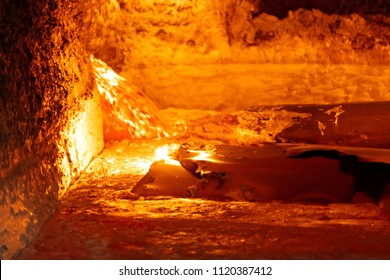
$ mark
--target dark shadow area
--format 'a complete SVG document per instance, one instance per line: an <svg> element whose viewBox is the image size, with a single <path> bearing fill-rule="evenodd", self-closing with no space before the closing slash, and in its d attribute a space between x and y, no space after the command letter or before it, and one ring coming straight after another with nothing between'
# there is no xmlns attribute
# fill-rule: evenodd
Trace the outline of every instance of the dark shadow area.
<svg viewBox="0 0 390 280"><path fill-rule="evenodd" d="M380 199L386 184L390 183L390 165L385 163L375 162L360 162L358 156L340 154L338 151L312 150L314 151L307 151L293 158L298 158L305 159L315 157L324 157L330 159L336 159L340 161L340 168L341 172L353 175L355 179L354 188L354 192L362 192L376 201Z"/></svg>

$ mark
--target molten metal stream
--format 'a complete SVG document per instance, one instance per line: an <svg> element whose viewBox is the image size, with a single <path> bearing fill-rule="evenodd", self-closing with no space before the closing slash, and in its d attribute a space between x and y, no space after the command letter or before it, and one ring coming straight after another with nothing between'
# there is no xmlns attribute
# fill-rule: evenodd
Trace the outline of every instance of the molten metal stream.
<svg viewBox="0 0 390 280"><path fill-rule="evenodd" d="M121 139L125 138L132 139L157 139L170 136L165 130L165 126L158 115L158 110L151 100L144 95L140 90L130 83L124 78L115 73L107 64L91 55L91 60L94 71L97 86L101 96L101 103L104 119L104 133L105 139Z"/></svg>

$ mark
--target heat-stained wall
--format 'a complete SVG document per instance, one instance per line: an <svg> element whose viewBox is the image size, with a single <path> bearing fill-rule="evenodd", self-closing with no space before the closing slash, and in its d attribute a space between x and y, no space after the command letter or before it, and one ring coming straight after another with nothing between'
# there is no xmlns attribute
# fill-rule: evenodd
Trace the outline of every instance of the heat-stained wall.
<svg viewBox="0 0 390 280"><path fill-rule="evenodd" d="M61 196L65 193L70 184L87 165L93 156L103 149L101 113L98 96L89 61L89 56L82 48L77 37L77 26L73 19L73 1L46 0L16 1L6 0L0 2L0 163L0 259L13 257L38 234L41 227L53 213Z"/></svg>
<svg viewBox="0 0 390 280"><path fill-rule="evenodd" d="M389 100L390 74L390 43L389 18L384 14L389 5L382 1L352 1L317 1L199 0L115 0L107 1L91 0L82 2L78 18L83 35L83 41L91 53L106 62L128 80L133 81L162 108L170 107L233 110L256 104L305 103L326 103L360 101ZM305 10L298 7L311 8Z"/></svg>

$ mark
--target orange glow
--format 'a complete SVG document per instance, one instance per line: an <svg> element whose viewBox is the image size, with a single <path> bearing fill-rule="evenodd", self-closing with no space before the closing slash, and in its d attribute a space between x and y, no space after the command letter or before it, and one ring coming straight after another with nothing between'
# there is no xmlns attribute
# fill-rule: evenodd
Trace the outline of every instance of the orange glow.
<svg viewBox="0 0 390 280"><path fill-rule="evenodd" d="M176 152L179 147L179 145L177 144L173 144L169 145L165 145L156 149L155 153L155 157L156 161L163 160L168 164L179 166L180 164L180 162L179 161L172 158L172 153Z"/></svg>
<svg viewBox="0 0 390 280"><path fill-rule="evenodd" d="M167 144L165 145L160 147L156 149L155 154L156 160L158 160L170 158L170 155L177 151L179 147L179 144L173 144L169 145Z"/></svg>
<svg viewBox="0 0 390 280"><path fill-rule="evenodd" d="M341 105L336 107L335 107L332 109L326 111L325 113L328 115L334 114L334 123L337 128L338 124L338 120L339 116L345 112L345 109L344 111Z"/></svg>
<svg viewBox="0 0 390 280"><path fill-rule="evenodd" d="M139 89L122 77L114 72L109 66L102 61L92 56L91 60L96 80L97 86L101 96L101 105L103 114L104 130L105 139L135 139L157 139L169 136L165 129L163 124L158 115L158 110L150 99L145 96Z"/></svg>
<svg viewBox="0 0 390 280"><path fill-rule="evenodd" d="M145 159L139 158L138 159L132 162L132 167L139 172L137 173L140 174L146 174L148 171L150 167L153 162L153 161Z"/></svg>
<svg viewBox="0 0 390 280"><path fill-rule="evenodd" d="M167 158L169 154L168 147L169 146L165 145L161 147L160 146L157 150L156 148L155 155L157 160L159 160Z"/></svg>
<svg viewBox="0 0 390 280"><path fill-rule="evenodd" d="M163 4L175 4L179 6L185 4L185 2L189 2L189 0L144 0L142 1L149 5L158 4L162 3Z"/></svg>
<svg viewBox="0 0 390 280"><path fill-rule="evenodd" d="M215 159L215 155L205 151L193 150L188 150L189 152L197 154L197 155L191 158L192 160L199 161L204 161L218 163L223 163L225 162L220 160L216 158Z"/></svg>
<svg viewBox="0 0 390 280"><path fill-rule="evenodd" d="M111 141L107 143L104 151L97 159L93 160L90 166L88 167L87 172L93 172L95 177L122 176L129 174L142 176L147 173L154 162L163 160L167 164L179 166L180 162L174 159L174 154L180 146L177 144L167 144L161 143L161 140L154 140L150 141L134 141L130 142L126 141Z"/></svg>

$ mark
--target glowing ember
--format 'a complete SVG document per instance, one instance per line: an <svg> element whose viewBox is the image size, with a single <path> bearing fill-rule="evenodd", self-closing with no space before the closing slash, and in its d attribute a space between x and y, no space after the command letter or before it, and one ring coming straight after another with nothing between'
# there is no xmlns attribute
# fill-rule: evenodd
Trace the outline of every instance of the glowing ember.
<svg viewBox="0 0 390 280"><path fill-rule="evenodd" d="M140 90L117 74L106 64L102 61L92 56L91 58L98 89L101 96L101 103L104 121L104 133L105 139L122 139L127 138L150 139L156 139L169 136L165 130L163 124L158 115L158 110L150 99L145 96Z"/></svg>

